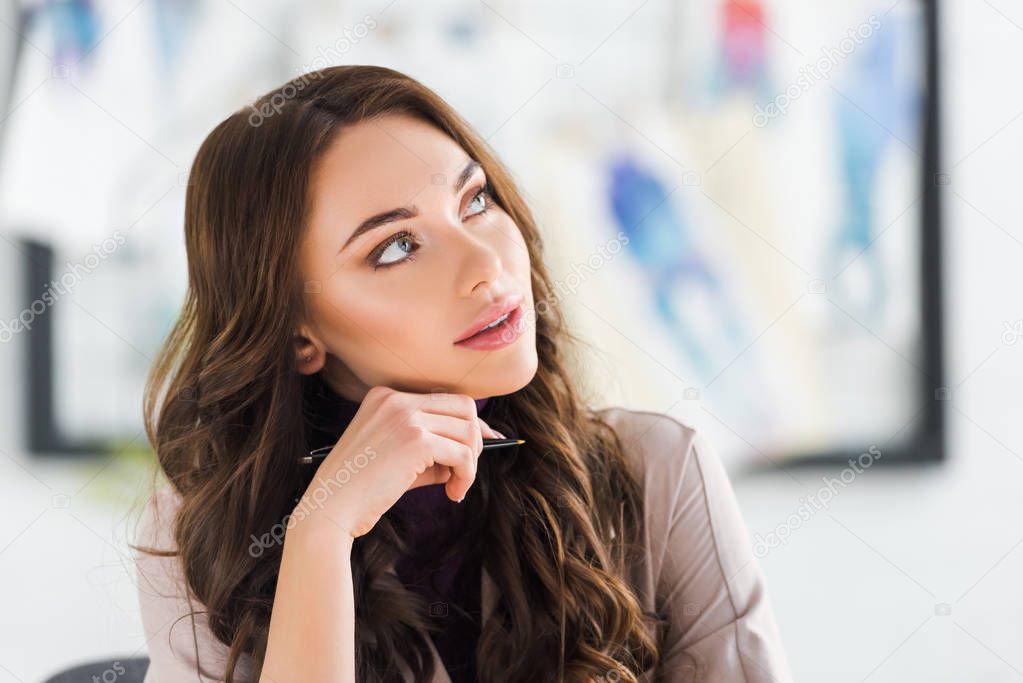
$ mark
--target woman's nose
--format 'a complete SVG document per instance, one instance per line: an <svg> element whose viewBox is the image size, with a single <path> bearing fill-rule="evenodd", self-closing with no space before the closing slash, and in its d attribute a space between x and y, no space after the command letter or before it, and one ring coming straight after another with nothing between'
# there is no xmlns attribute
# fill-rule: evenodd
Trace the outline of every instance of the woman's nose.
<svg viewBox="0 0 1023 683"><path fill-rule="evenodd" d="M454 256L452 260L456 265L458 280L464 293L469 294L482 282L493 282L499 279L503 271L503 265L498 246L493 240L499 238L495 230L490 229L483 233L473 233L472 229L463 225L450 233L452 242L450 247Z"/></svg>

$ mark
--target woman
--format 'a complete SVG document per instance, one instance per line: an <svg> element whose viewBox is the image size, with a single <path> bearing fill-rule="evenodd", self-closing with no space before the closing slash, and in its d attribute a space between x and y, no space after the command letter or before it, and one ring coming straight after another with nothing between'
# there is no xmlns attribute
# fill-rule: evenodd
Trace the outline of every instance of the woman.
<svg viewBox="0 0 1023 683"><path fill-rule="evenodd" d="M790 678L760 572L725 472L702 434L668 416L617 407L594 411L584 406L568 367L572 337L558 308L536 225L510 175L482 139L438 96L401 72L374 66L337 66L310 73L271 92L219 124L198 150L189 181L184 222L190 282L182 313L151 373L144 405L148 433L169 483L150 498L138 537L139 592L151 663L147 681L207 680L247 681L653 681L784 681ZM522 446L482 451L482 438L523 438ZM323 462L302 464L298 455L336 442Z"/></svg>

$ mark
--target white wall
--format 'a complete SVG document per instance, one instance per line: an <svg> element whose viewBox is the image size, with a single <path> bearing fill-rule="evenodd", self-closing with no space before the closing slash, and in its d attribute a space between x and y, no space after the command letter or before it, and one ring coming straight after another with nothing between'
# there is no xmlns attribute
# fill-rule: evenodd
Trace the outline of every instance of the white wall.
<svg viewBox="0 0 1023 683"><path fill-rule="evenodd" d="M797 681L1023 681L1023 608L1023 543L1023 422L1018 419L1023 381L1023 343L1003 343L1003 325L1022 319L1023 195L1019 188L1019 159L1023 146L1023 91L1016 85L1023 60L1023 7L1007 0L948 0L943 15L946 118L945 166L952 177L945 203L948 307L951 461L946 467L927 469L872 469L861 475L824 510L794 532L789 542L762 558L769 588ZM5 609L0 614L0 681L35 681L61 667L88 657L123 656L143 646L125 543L131 529L125 501L145 479L145 471L99 462L76 465L31 462L18 450L21 386L16 346L0 344L0 484L0 581ZM735 481L751 534L772 532L837 470L797 470ZM0 313L8 320L16 304L12 248L0 240Z"/></svg>

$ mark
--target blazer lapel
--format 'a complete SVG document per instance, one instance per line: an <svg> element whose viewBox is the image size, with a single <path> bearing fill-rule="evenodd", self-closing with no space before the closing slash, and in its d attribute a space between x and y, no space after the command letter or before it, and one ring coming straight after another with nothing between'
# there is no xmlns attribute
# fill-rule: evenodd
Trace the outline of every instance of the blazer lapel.
<svg viewBox="0 0 1023 683"><path fill-rule="evenodd" d="M451 679L435 646L432 639L428 639L428 644L434 661L435 671L431 683L452 683Z"/></svg>
<svg viewBox="0 0 1023 683"><path fill-rule="evenodd" d="M485 569L481 569L481 605L482 625L486 624L491 614L496 603L497 595L497 589L492 579Z"/></svg>

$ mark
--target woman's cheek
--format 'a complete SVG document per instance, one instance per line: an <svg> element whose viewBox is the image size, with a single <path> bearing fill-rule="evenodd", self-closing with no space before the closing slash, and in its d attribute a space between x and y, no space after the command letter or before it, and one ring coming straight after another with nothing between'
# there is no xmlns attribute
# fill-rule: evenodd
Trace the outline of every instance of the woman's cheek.
<svg viewBox="0 0 1023 683"><path fill-rule="evenodd" d="M525 263L528 271L529 259L529 255L524 236L518 226L506 215L502 215L506 223L503 227L501 231L507 239L504 240L505 248L505 258L513 261L517 263Z"/></svg>

